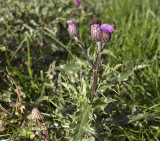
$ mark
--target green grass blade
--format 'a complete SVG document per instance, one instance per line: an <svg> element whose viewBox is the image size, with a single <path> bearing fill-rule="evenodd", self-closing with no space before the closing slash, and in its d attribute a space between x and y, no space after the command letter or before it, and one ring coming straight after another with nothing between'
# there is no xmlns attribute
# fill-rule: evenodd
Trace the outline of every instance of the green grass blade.
<svg viewBox="0 0 160 141"><path fill-rule="evenodd" d="M12 56L10 60L11 62L12 60L20 49L21 49L22 46L26 40L26 37L25 37L17 48L15 52Z"/></svg>
<svg viewBox="0 0 160 141"><path fill-rule="evenodd" d="M33 75L31 67L31 63L30 50L29 37L27 36L26 40L27 38L26 42L27 40L27 57L28 63L27 67L30 78L33 79Z"/></svg>
<svg viewBox="0 0 160 141"><path fill-rule="evenodd" d="M44 29L48 32L45 32L45 34L52 38L54 40L64 48L67 50L68 53L72 56L73 59L75 59L76 58L75 55L74 55L70 52L70 50L68 50L68 48L61 42L55 38L54 36L52 36L53 35L52 31L50 31L50 29L47 28ZM52 35L51 34L52 34Z"/></svg>

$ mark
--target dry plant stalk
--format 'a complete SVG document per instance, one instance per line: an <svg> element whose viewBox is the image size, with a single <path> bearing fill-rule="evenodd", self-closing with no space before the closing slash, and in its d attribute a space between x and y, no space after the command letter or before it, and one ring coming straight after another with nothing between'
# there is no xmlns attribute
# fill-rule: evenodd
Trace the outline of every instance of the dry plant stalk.
<svg viewBox="0 0 160 141"><path fill-rule="evenodd" d="M18 95L18 99L19 99L18 103L10 103L11 108L12 107L15 107L19 109L22 105L22 100L20 92L21 88L20 84L19 86L18 86L13 78L12 79L9 73L8 73L7 77L10 82L12 86L15 86L15 88L14 92Z"/></svg>
<svg viewBox="0 0 160 141"><path fill-rule="evenodd" d="M43 134L48 136L48 132L46 124L44 120L43 121L43 117L40 112L37 108L34 108L31 113L27 118L34 121L41 130L42 130Z"/></svg>

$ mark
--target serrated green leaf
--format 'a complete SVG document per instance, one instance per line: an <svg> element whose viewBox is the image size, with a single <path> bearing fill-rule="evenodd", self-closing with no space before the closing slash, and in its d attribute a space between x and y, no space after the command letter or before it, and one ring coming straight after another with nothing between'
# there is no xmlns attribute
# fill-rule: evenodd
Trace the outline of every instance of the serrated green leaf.
<svg viewBox="0 0 160 141"><path fill-rule="evenodd" d="M73 136L73 140L76 141L82 140L81 139L82 134L84 134L87 122L88 122L89 114L90 113L92 109L91 106L89 106L85 108L78 113L78 115L77 115L80 120L74 130L75 130L75 132Z"/></svg>
<svg viewBox="0 0 160 141"><path fill-rule="evenodd" d="M92 105L92 106L94 109L98 108L102 110L104 110L104 109L109 103L117 101L118 100L112 99L103 99L105 100L101 99L99 99L95 101Z"/></svg>
<svg viewBox="0 0 160 141"><path fill-rule="evenodd" d="M68 83L68 87L75 93L73 94L78 94L77 91L73 85L69 84Z"/></svg>
<svg viewBox="0 0 160 141"><path fill-rule="evenodd" d="M134 71L137 70L144 68L149 66L150 65L141 64L143 65L139 65L134 67Z"/></svg>
<svg viewBox="0 0 160 141"><path fill-rule="evenodd" d="M107 49L103 50L102 54L107 54L112 56L117 59L113 52L110 50L105 50Z"/></svg>
<svg viewBox="0 0 160 141"><path fill-rule="evenodd" d="M142 114L136 115L131 116L129 121L127 122L130 123L141 120L142 119L149 118L147 117L151 116L151 114L146 113Z"/></svg>
<svg viewBox="0 0 160 141"><path fill-rule="evenodd" d="M117 81L123 81L127 80L129 76L133 74L134 70L133 69L131 70L126 71L128 72L120 73L118 76Z"/></svg>
<svg viewBox="0 0 160 141"><path fill-rule="evenodd" d="M84 76L82 79L82 94L85 95L86 95L86 89L87 85L86 87L86 81L84 80Z"/></svg>
<svg viewBox="0 0 160 141"><path fill-rule="evenodd" d="M114 76L112 73L108 74L108 75L107 81L113 82L117 81L121 82L119 81L126 81L130 75L131 76L134 72L136 70L141 69L148 66L144 65L139 65L137 66L136 66L132 69L125 72L120 73L118 76ZM119 64L115 66L113 70L115 70L123 65L121 64Z"/></svg>
<svg viewBox="0 0 160 141"><path fill-rule="evenodd" d="M64 83L65 82L59 82L70 92L71 89L74 93L74 94L78 94L76 89L75 89L73 85Z"/></svg>
<svg viewBox="0 0 160 141"><path fill-rule="evenodd" d="M69 87L66 83L62 82L60 83L69 91L70 91L69 88Z"/></svg>
<svg viewBox="0 0 160 141"><path fill-rule="evenodd" d="M106 91L107 87L108 86L104 85L100 87L97 91L97 92L101 92L102 93Z"/></svg>
<svg viewBox="0 0 160 141"><path fill-rule="evenodd" d="M158 126L151 126L149 127L158 131L159 129L160 131L160 127Z"/></svg>
<svg viewBox="0 0 160 141"><path fill-rule="evenodd" d="M123 65L124 64L118 64L115 66L114 67L112 70L113 71L117 70L117 69Z"/></svg>
<svg viewBox="0 0 160 141"><path fill-rule="evenodd" d="M76 73L81 67L79 64L68 64L66 65L62 65L57 68L57 69L66 73L66 74L70 74L71 75Z"/></svg>
<svg viewBox="0 0 160 141"><path fill-rule="evenodd" d="M107 79L107 81L112 82L118 81L117 80L117 76L114 76L113 73L111 77Z"/></svg>

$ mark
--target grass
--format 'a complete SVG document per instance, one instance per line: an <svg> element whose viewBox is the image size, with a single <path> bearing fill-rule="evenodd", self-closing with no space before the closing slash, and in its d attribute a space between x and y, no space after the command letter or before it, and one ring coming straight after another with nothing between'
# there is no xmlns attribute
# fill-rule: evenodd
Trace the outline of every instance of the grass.
<svg viewBox="0 0 160 141"><path fill-rule="evenodd" d="M75 8L72 0L64 1L53 1L55 0L41 1L38 0L25 2L17 0L13 1L8 0L1 3L0 12L0 113L0 140L40 140L44 139L51 140L120 140L125 141L160 140L160 107L160 66L159 62L160 56L160 21L159 0L141 0L143 1L136 0L108 1L100 2L83 0L79 8ZM66 21L71 19L75 22L80 32L80 40L84 42L85 48L90 58L94 61L97 56L97 48L95 43L91 40L90 33L89 21L96 17L100 18L102 22L110 24L115 20L116 28L112 35L111 42L106 45L99 71L98 72L98 90L92 103L88 99L92 86L92 71L89 65L75 41L69 35L67 29ZM44 118L38 123L28 118L35 106ZM84 6L88 7L87 12L81 11Z"/></svg>

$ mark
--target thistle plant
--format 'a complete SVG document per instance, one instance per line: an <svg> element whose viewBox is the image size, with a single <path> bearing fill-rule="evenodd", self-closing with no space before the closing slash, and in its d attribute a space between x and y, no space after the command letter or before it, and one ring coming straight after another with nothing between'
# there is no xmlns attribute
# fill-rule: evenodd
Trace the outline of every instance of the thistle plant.
<svg viewBox="0 0 160 141"><path fill-rule="evenodd" d="M121 90L119 89L122 85L135 70L142 68L146 66L141 65L137 66L130 70L121 72L117 71L124 64L115 64L117 65L111 68L109 64L105 65L101 60L102 54L108 54L115 57L113 52L108 49L105 49L106 44L110 42L111 40L112 33L115 29L115 23L111 24L112 25L106 24L102 24L101 20L97 18L93 18L89 23L91 30L91 38L97 45L97 57L95 61L91 59L84 49L84 43L79 40L79 33L78 29L73 21L67 21L69 35L74 38L76 42L79 46L90 66L93 71L93 76L90 80L90 69L79 69L80 67L76 65L82 64L83 61L79 61L77 58L77 63L65 65L60 66L59 69L67 73L71 71L75 74L75 79L73 82L73 75L67 75L66 82L64 83L62 82L63 85L69 92L71 99L74 99L74 104L75 110L73 113L69 113L73 119L70 125L71 129L73 132L73 140L77 141L82 139L82 136L90 134L94 135L98 139L103 133L102 133L105 129L111 119L109 118L114 118L114 115L110 114L113 112L109 112L107 108L113 107L117 103L115 103L119 97L112 95L117 98L111 98L110 95L106 95L106 93L113 91L117 94L121 93ZM78 76L74 69L81 70L79 71L80 77L77 81ZM87 52L90 50L88 48ZM102 64L100 69L100 64ZM89 84L88 86L87 88L87 84ZM125 89L124 87L121 89ZM88 96L85 94L89 94ZM116 88L116 90L113 89ZM91 81L91 86L90 84ZM77 91L76 89L77 86Z"/></svg>
<svg viewBox="0 0 160 141"><path fill-rule="evenodd" d="M77 28L73 21L67 21L68 27L68 31L70 36L74 38L80 47L82 51L82 52L85 56L85 57L92 68L93 70L93 81L91 93L89 98L91 102L93 99L96 91L97 81L97 74L100 62L101 62L101 57L104 47L107 42L110 42L111 38L111 33L114 31L115 23L111 24L113 25L106 24L102 24L101 26L101 20L97 18L90 20L89 24L91 27L91 39L97 43L98 51L98 56L95 66L92 62L86 52L83 46L80 42L78 38L78 33L79 33Z"/></svg>

